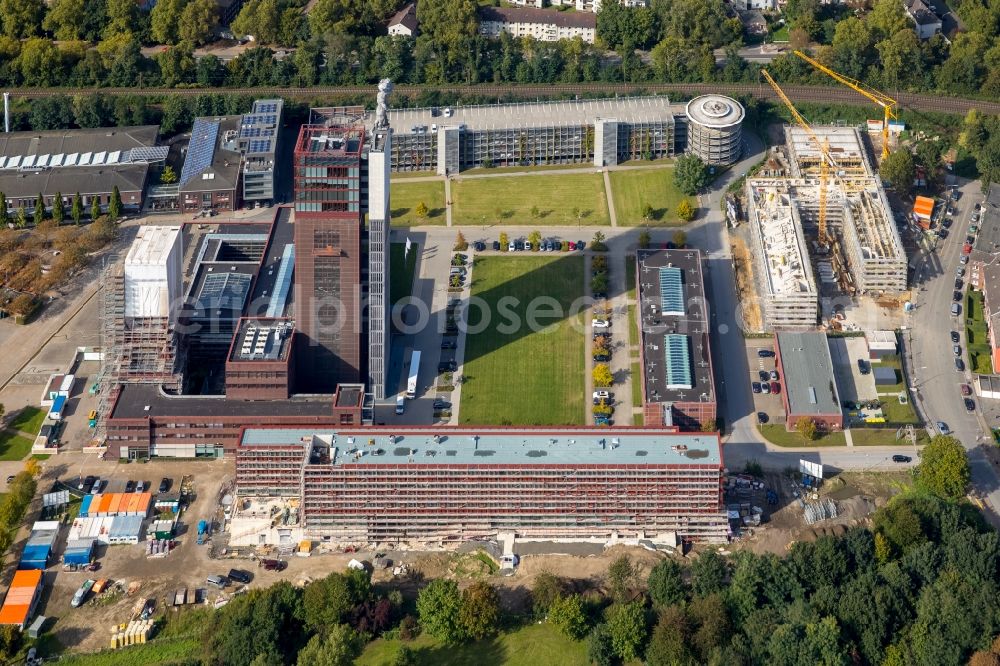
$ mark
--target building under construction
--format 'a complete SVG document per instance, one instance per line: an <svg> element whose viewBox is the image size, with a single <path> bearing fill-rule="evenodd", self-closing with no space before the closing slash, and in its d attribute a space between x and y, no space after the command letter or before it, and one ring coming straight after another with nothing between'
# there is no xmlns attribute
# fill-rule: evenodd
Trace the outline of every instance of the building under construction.
<svg viewBox="0 0 1000 666"><path fill-rule="evenodd" d="M338 542L416 542L445 544L478 538L494 538L501 532L512 532L519 538L570 539L611 538L688 539L719 542L728 536L728 522L721 503L722 453L717 433L682 433L650 428L615 430L526 428L517 430L487 427L475 429L395 428L325 431L273 428L244 430L236 457L236 483L240 501L259 496L284 496L296 502L300 522L298 536Z"/></svg>
<svg viewBox="0 0 1000 666"><path fill-rule="evenodd" d="M813 137L802 127L785 127L785 147L789 172L787 177L750 179L747 183L747 209L754 243L757 281L762 300L765 328L785 326L799 327L816 325L819 293L825 288L849 294L862 293L871 295L898 294L906 289L906 255L880 180L873 169L858 129L841 127L812 127ZM821 141L835 164L822 168L823 153L816 141ZM810 247L815 255L816 273L814 277L808 251ZM825 190L820 184L826 177Z"/></svg>

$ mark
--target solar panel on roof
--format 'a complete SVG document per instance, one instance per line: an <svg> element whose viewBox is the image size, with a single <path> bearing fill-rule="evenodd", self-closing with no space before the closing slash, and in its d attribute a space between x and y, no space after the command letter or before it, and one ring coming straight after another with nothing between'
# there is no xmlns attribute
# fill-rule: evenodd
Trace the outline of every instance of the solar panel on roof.
<svg viewBox="0 0 1000 666"><path fill-rule="evenodd" d="M182 186L192 179L206 168L211 165L219 132L219 123L199 118L194 121L188 152L182 170L179 182Z"/></svg>
<svg viewBox="0 0 1000 666"><path fill-rule="evenodd" d="M122 155L121 162L152 162L165 160L168 156L169 150L169 146L153 146L151 147L141 147L133 148Z"/></svg>
<svg viewBox="0 0 1000 666"><path fill-rule="evenodd" d="M79 153L72 153L67 156L64 162L64 166L73 166L77 164L79 159Z"/></svg>
<svg viewBox="0 0 1000 666"><path fill-rule="evenodd" d="M109 153L106 160L106 164L116 164L120 162L122 151L118 150Z"/></svg>
<svg viewBox="0 0 1000 666"><path fill-rule="evenodd" d="M198 298L199 308L224 308L236 310L241 310L249 292L251 276L243 273L214 273L206 276L205 280Z"/></svg>
<svg viewBox="0 0 1000 666"><path fill-rule="evenodd" d="M95 153L93 157L92 164L96 165L100 165L105 163L107 156L107 151L101 151L96 153Z"/></svg>
<svg viewBox="0 0 1000 666"><path fill-rule="evenodd" d="M663 314L674 315L681 315L685 314L683 293L682 272L678 267L660 267L659 272L660 293L661 301L661 310Z"/></svg>
<svg viewBox="0 0 1000 666"><path fill-rule="evenodd" d="M46 154L38 157L35 167L44 167L48 166L50 155Z"/></svg>
<svg viewBox="0 0 1000 666"><path fill-rule="evenodd" d="M61 153L52 156L49 162L49 167L58 167L63 166L66 155Z"/></svg>
<svg viewBox="0 0 1000 666"><path fill-rule="evenodd" d="M665 352L667 389L689 389L693 388L691 365L690 349L688 336L679 334L667 334L665 338Z"/></svg>
<svg viewBox="0 0 1000 666"><path fill-rule="evenodd" d="M33 166L36 159L36 155L30 155L26 156L20 166L22 168L29 168Z"/></svg>
<svg viewBox="0 0 1000 666"><path fill-rule="evenodd" d="M86 166L91 164L93 157L93 152L86 152L81 154L78 162L78 165L82 166Z"/></svg>

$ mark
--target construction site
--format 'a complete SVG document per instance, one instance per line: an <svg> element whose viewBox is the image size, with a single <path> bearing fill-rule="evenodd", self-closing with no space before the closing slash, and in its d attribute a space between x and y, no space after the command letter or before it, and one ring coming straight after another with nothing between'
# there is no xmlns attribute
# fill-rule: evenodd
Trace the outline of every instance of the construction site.
<svg viewBox="0 0 1000 666"><path fill-rule="evenodd" d="M762 72L793 115L797 125L784 127L784 145L772 149L762 171L747 180L744 193L752 248L754 282L761 310L761 324L766 331L776 328L812 328L834 317L834 302L841 303L844 296L856 302L866 297L881 305L898 302L906 290L907 257L884 190L858 127L810 126L766 71Z"/></svg>

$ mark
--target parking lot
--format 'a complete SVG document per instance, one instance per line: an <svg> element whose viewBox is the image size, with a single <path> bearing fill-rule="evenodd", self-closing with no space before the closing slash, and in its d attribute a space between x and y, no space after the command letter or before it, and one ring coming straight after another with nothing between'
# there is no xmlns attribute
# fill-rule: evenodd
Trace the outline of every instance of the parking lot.
<svg viewBox="0 0 1000 666"><path fill-rule="evenodd" d="M771 371L776 372L775 360L774 356L763 357L758 353L762 350L773 352L774 343L772 338L762 339L748 339L746 348L747 364L750 369L750 374L746 380L752 384L761 384L760 389L753 392L754 408L758 415L766 415L766 421L761 417L760 421L770 423L785 423L785 413L781 393L784 389L783 378L779 376L776 382L771 379ZM762 372L767 374L768 393L763 392ZM778 393L771 392L771 386L776 383L778 387Z"/></svg>
<svg viewBox="0 0 1000 666"><path fill-rule="evenodd" d="M868 359L868 348L865 339L860 337L830 337L828 341L836 379L837 386L841 401L860 402L876 400L877 394L874 375L871 371L871 365ZM858 361L863 362L867 372L862 374Z"/></svg>

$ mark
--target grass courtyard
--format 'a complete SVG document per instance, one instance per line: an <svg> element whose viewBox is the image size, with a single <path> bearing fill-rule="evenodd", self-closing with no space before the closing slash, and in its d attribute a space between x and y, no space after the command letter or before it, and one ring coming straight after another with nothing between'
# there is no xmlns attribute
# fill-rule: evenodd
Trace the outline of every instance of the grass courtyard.
<svg viewBox="0 0 1000 666"><path fill-rule="evenodd" d="M8 427L15 430L30 434L37 434L46 417L46 412L41 409L31 406L22 409L13 419Z"/></svg>
<svg viewBox="0 0 1000 666"><path fill-rule="evenodd" d="M482 225L487 224L564 226L581 225L590 226L611 224L602 175L594 173L559 174L461 179L452 182L453 225ZM531 210L537 206L537 217L532 217ZM574 208L579 212L579 218L573 215Z"/></svg>
<svg viewBox="0 0 1000 666"><path fill-rule="evenodd" d="M665 167L656 169L628 170L613 171L609 174L613 192L617 219L619 226L636 226L681 225L685 223L676 217L676 208L680 201L685 198L675 187L673 181L674 167ZM648 204L653 208L653 216L648 222L643 219L642 214L643 208Z"/></svg>
<svg viewBox="0 0 1000 666"><path fill-rule="evenodd" d="M15 461L24 459L30 451L34 441L8 430L0 432L0 461Z"/></svg>
<svg viewBox="0 0 1000 666"><path fill-rule="evenodd" d="M966 299L966 344L969 355L970 369L974 374L992 374L991 348L988 329L984 315L983 295L969 288Z"/></svg>
<svg viewBox="0 0 1000 666"><path fill-rule="evenodd" d="M404 181L391 183L390 200L391 222L393 226L437 225L446 225L445 190L444 181L409 182ZM428 207L428 216L422 220L416 213L416 208L421 201Z"/></svg>
<svg viewBox="0 0 1000 666"><path fill-rule="evenodd" d="M784 424L778 423L757 426L761 433L768 441L775 445L787 447L809 447L846 446L846 440L843 432L833 432L825 434L813 441L808 440L796 431L786 431Z"/></svg>
<svg viewBox="0 0 1000 666"><path fill-rule="evenodd" d="M582 425L584 420L584 330L580 313L570 320L566 315L574 301L582 295L584 280L583 257L570 255L552 258L540 256L518 257L496 256L478 258L472 272L472 296L483 300L489 321L481 308L472 308L468 314L470 329L466 342L461 397L460 419L462 424L502 425L512 423L531 425ZM529 309L537 312L535 318L544 328L534 332L527 322ZM544 316L558 309L562 309L563 316ZM543 295L547 302L531 303ZM505 299L504 307L498 308L500 299ZM478 326L486 326L481 332L474 332Z"/></svg>

